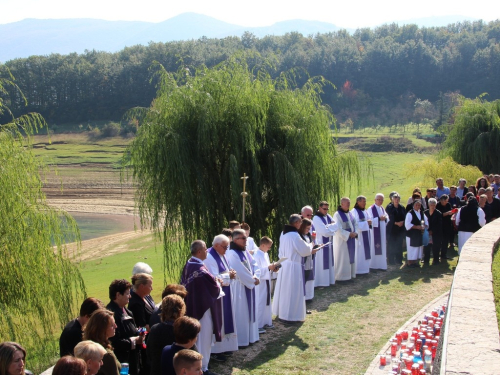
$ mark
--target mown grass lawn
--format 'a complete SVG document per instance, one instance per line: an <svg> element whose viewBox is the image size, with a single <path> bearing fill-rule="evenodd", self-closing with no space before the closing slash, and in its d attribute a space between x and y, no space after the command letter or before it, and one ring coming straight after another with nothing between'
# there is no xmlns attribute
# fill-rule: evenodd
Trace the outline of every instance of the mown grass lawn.
<svg viewBox="0 0 500 375"><path fill-rule="evenodd" d="M495 249L494 256L492 265L493 283L493 288L495 301L497 320L500 328L500 245Z"/></svg>

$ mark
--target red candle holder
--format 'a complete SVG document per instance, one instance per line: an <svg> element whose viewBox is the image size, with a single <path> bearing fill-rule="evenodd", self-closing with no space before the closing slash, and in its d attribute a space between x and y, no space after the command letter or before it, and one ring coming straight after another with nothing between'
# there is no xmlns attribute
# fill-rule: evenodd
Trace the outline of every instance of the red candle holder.
<svg viewBox="0 0 500 375"><path fill-rule="evenodd" d="M407 370L411 370L411 368L413 364L413 356L408 356L405 360L405 365Z"/></svg>
<svg viewBox="0 0 500 375"><path fill-rule="evenodd" d="M421 350L422 345L422 341L421 339L417 339L416 342L416 350L419 351Z"/></svg>
<svg viewBox="0 0 500 375"><path fill-rule="evenodd" d="M413 364L411 368L412 374L413 375L419 375L419 365L417 364Z"/></svg>
<svg viewBox="0 0 500 375"><path fill-rule="evenodd" d="M394 341L391 345L391 356L394 357L396 356L397 352L397 343L394 343Z"/></svg>
<svg viewBox="0 0 500 375"><path fill-rule="evenodd" d="M380 366L386 366L387 362L386 360L386 356L384 355L380 355Z"/></svg>
<svg viewBox="0 0 500 375"><path fill-rule="evenodd" d="M401 346L402 342L402 336L401 334L397 334L396 337L397 341L397 345L400 346Z"/></svg>
<svg viewBox="0 0 500 375"><path fill-rule="evenodd" d="M403 340L408 340L408 338L409 334L407 330L404 330L402 333Z"/></svg>
<svg viewBox="0 0 500 375"><path fill-rule="evenodd" d="M441 328L441 326L437 324L435 324L434 327L434 333L436 336L440 336Z"/></svg>

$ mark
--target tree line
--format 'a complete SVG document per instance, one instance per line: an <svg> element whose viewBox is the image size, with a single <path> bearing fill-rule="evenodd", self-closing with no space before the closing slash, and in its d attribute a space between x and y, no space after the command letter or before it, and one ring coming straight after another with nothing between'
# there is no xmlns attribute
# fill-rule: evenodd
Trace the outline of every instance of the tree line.
<svg viewBox="0 0 500 375"><path fill-rule="evenodd" d="M37 111L51 124L84 122L98 120L120 120L125 112L132 107L148 107L156 94L156 82L149 69L156 60L169 72L176 72L181 67L191 67L191 71L200 66L213 67L241 50L257 52L262 56L255 64L272 57L275 61L274 78L284 71L295 70L297 84L304 84L310 76L322 76L337 87L325 87L321 95L323 103L331 107L340 123L351 120L356 128L381 124L390 125L430 119L439 127L448 117L453 103L458 93L466 97L474 98L486 92L489 100L500 98L500 20L487 23L481 21L456 23L443 27L420 28L416 25L399 26L395 24L384 25L373 29L367 28L358 29L351 35L345 30L324 34L305 36L294 31L281 36L258 37L247 31L240 37L228 37L221 39L202 38L195 40L139 45L128 47L117 53L90 51L80 54L37 56L12 60L5 63L16 79L29 104L25 107L23 98L14 89L9 94L9 106L16 116Z"/></svg>

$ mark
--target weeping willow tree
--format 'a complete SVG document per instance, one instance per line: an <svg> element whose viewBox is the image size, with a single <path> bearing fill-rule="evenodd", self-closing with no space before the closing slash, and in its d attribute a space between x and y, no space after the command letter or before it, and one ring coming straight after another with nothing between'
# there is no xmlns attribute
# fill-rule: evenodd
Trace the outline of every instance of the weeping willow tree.
<svg viewBox="0 0 500 375"><path fill-rule="evenodd" d="M458 186L459 179L463 178L471 184L474 184L478 177L482 176L482 172L477 167L470 165L465 166L457 163L450 157L448 157L438 160L432 156L423 160L406 164L404 167L406 177L417 177L419 182L407 192L410 197L414 187L420 187L423 193L427 188L436 186L436 179L440 177L444 180L446 186L454 185Z"/></svg>
<svg viewBox="0 0 500 375"><path fill-rule="evenodd" d="M67 213L48 207L42 188L42 179L40 173L47 169L34 155L31 146L32 134L45 125L43 118L36 114L29 114L15 119L9 110L5 87L9 86L16 87L11 76L7 71L7 77L0 78L0 117L5 114L12 120L0 125L0 282L2 290L0 294L0 341L17 341L28 349L28 367L37 372L50 363L57 354L57 346L53 338L55 334L59 334L61 326L74 317L85 291L82 279L77 269L68 258L65 245L66 241L79 241L79 233L74 220Z"/></svg>
<svg viewBox="0 0 500 375"><path fill-rule="evenodd" d="M356 155L352 153L339 154L334 144L330 127L336 122L328 107L321 105L320 94L327 83L323 78L310 78L301 88L295 83L297 76L293 73L281 73L274 79L269 75L272 68L269 60L252 59L252 70L246 57L237 55L211 69L201 67L191 74L189 69L183 67L178 74L172 74L159 67L160 82L157 96L149 109L142 111L138 134L129 147L123 162L130 167L137 186L136 202L142 225L152 227L162 237L165 251L165 266L170 280L177 280L182 266L188 254L188 243L195 239L202 239L208 242L232 219L241 220L242 208L242 177L245 172L249 177L247 182L246 221L250 224L253 236L270 235L276 239L290 214L296 213L306 204L316 205L322 199L330 200L333 206L338 202L345 185L357 185L362 171Z"/></svg>
<svg viewBox="0 0 500 375"><path fill-rule="evenodd" d="M473 99L467 99L462 97L459 104L455 109L454 120L444 145L443 153L450 156L457 162L464 165L475 165L485 173L498 173L500 170L500 155L498 152L498 146L500 143L500 99L493 102L487 102L481 98Z"/></svg>

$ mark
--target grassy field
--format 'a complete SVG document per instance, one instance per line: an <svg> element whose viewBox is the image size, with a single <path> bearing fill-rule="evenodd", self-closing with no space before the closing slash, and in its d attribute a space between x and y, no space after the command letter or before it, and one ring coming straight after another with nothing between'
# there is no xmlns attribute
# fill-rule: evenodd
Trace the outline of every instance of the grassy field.
<svg viewBox="0 0 500 375"><path fill-rule="evenodd" d="M88 133L80 133L78 134L52 134L50 137L46 135L39 135L35 136L33 145L35 154L44 158L47 163L59 165L80 164L117 164L130 140L125 138L120 137L96 139L89 138Z"/></svg>
<svg viewBox="0 0 500 375"><path fill-rule="evenodd" d="M500 250L500 245L495 249L492 267L493 281L493 288L495 301L497 318L499 327L500 327Z"/></svg>
<svg viewBox="0 0 500 375"><path fill-rule="evenodd" d="M131 240L119 245L120 247L139 250L118 253L110 256L102 257L92 260L81 262L79 267L86 286L88 295L101 299L102 301L109 302L108 291L109 284L115 279L126 279L130 281L134 264L138 262L144 262L150 265L153 269L153 275L154 279L152 296L157 301L161 301L161 293L164 287L163 260L163 244L157 243L151 235L146 234L138 239ZM167 277L167 282L179 282L171 277Z"/></svg>

